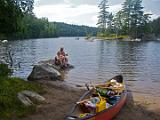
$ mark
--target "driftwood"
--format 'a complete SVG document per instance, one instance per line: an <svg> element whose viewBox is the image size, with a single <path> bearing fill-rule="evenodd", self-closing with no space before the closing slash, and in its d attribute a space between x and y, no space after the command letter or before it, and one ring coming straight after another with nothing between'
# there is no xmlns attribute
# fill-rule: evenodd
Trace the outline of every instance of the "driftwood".
<svg viewBox="0 0 160 120"><path fill-rule="evenodd" d="M33 104L33 103L30 98L31 98L37 101L41 102L45 101L45 98L39 95L38 93L27 90L25 90L23 91L18 93L17 98L18 96L18 98L24 105L29 106Z"/></svg>

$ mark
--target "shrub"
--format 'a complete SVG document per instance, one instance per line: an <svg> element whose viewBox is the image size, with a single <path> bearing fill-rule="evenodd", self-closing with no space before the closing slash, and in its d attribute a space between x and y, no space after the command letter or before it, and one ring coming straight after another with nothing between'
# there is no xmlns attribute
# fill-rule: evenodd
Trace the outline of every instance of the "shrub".
<svg viewBox="0 0 160 120"><path fill-rule="evenodd" d="M9 69L7 64L5 64L1 63L0 66L0 77L8 77L11 73L11 69Z"/></svg>

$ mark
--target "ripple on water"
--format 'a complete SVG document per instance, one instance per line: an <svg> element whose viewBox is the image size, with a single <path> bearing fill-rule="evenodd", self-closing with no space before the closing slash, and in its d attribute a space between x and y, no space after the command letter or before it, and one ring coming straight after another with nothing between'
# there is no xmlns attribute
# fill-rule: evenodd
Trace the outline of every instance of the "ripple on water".
<svg viewBox="0 0 160 120"><path fill-rule="evenodd" d="M38 39L10 41L8 45L4 45L0 44L0 59L7 58L6 54L8 49L12 50L14 63L20 62L21 68L13 72L15 76L19 76L23 78L27 78L33 67L33 65L42 60L50 59L54 57L58 49L63 46L69 55L69 61L76 67L67 73L64 78L67 83L72 84L83 84L91 82L100 83L98 82L103 82L108 79L118 74L122 74L127 81L128 82L132 83L132 87L135 89L147 89L147 90L151 88L157 91L159 90L160 80L160 73L159 75L160 67L160 55L155 51L160 51L160 42L132 42L110 41L101 41L87 42L82 38L76 41L74 37L61 37L63 38L58 38Z"/></svg>

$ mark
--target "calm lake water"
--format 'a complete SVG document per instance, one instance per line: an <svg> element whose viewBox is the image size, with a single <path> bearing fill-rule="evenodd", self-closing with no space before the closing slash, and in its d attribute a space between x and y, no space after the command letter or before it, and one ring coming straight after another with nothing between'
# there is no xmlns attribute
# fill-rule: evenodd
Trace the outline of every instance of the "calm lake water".
<svg viewBox="0 0 160 120"><path fill-rule="evenodd" d="M64 47L66 52L69 54L69 62L75 66L75 68L67 72L66 72L64 81L69 84L76 85L88 83L93 81L97 83L102 82L118 74L122 74L127 81L127 84L137 90L144 90L153 94L160 94L160 53L159 55L160 47L160 42L156 41L138 42L116 41L96 41L91 42L87 41L83 38L77 39L73 37L64 37L60 38L38 39L25 40L21 41L19 40L11 41L6 45L0 43L0 56L2 60L6 55L6 48L8 48L12 51L14 63L20 62L20 68L15 71L13 75L18 77L27 78L31 71L32 71L33 65L42 60L53 59L56 53L60 47Z"/></svg>

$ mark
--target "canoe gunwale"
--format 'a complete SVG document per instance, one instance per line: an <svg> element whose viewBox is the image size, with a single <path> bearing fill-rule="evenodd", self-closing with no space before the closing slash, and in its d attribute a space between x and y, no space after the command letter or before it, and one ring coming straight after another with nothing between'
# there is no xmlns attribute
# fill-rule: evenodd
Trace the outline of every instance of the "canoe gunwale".
<svg viewBox="0 0 160 120"><path fill-rule="evenodd" d="M122 93L121 97L117 103L106 109L100 112L96 113L97 114L93 117L95 117L99 115L104 114L110 111L111 110L116 109L117 106L122 102L124 102L125 104L127 97L127 91L126 90ZM116 115L118 113L117 111ZM112 119L114 117L113 115Z"/></svg>
<svg viewBox="0 0 160 120"><path fill-rule="evenodd" d="M80 101L86 97L84 96L88 96L86 95L91 94L92 90L88 90L90 91L87 91L82 95L78 101ZM71 115L78 106L79 105L75 103L73 107L72 105L72 108L68 115L68 116Z"/></svg>

